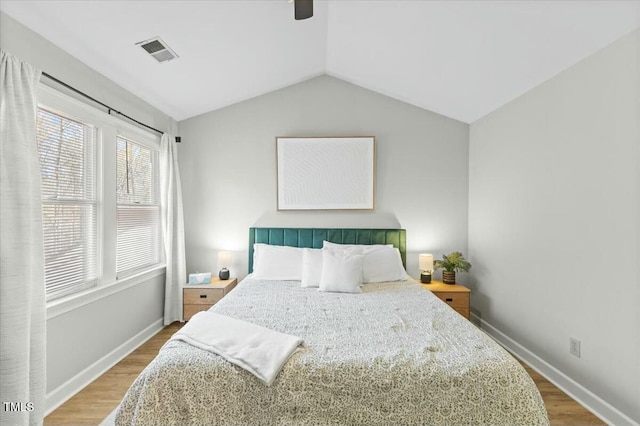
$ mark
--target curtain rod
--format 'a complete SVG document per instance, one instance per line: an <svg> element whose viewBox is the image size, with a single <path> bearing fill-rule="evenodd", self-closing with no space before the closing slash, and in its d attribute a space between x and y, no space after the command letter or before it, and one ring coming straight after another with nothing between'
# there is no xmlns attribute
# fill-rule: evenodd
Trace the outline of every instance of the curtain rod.
<svg viewBox="0 0 640 426"><path fill-rule="evenodd" d="M42 72L42 75L76 93L98 104L107 109L110 116L112 111L113 112L134 122L148 129L156 132L162 135L164 132L139 121L125 114L102 102L66 83L56 78L45 72ZM182 139L178 136L175 137L176 142L180 143Z"/></svg>

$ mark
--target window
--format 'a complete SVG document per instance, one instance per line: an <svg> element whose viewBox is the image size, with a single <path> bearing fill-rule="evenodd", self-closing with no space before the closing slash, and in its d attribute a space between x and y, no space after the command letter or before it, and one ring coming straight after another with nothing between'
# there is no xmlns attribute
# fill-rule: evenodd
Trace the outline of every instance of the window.
<svg viewBox="0 0 640 426"><path fill-rule="evenodd" d="M117 142L117 272L119 277L143 268L159 263L161 258L160 210L159 199L158 152L118 135Z"/></svg>
<svg viewBox="0 0 640 426"><path fill-rule="evenodd" d="M98 277L97 256L97 174L96 169L97 151L94 128L88 124L39 107L37 114L37 140L39 151L41 170L43 227L45 255L45 279L47 299L53 298L96 285Z"/></svg>
<svg viewBox="0 0 640 426"><path fill-rule="evenodd" d="M46 291L48 306L54 312L62 312L123 288L162 274L163 250L160 224L159 157L160 137L41 84L38 91L37 136L41 169ZM81 296L77 293L88 289L95 290Z"/></svg>

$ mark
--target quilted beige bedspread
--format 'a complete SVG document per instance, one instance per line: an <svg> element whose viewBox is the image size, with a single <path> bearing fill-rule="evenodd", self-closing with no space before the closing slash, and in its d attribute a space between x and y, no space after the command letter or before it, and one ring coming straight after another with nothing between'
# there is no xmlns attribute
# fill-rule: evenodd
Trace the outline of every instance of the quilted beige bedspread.
<svg viewBox="0 0 640 426"><path fill-rule="evenodd" d="M489 337L418 284L413 281L364 285L362 294L319 293L316 289L301 288L298 281L258 281L248 278L212 308L217 313L245 320L285 333L301 337L305 347L290 359L271 386L266 386L258 378L218 356L181 342L169 343L134 382L120 405L116 418L116 425L166 425L171 424L234 425L315 425L332 424L355 425L463 425L480 424L503 425L531 425L548 424L547 413L535 384L519 363Z"/></svg>

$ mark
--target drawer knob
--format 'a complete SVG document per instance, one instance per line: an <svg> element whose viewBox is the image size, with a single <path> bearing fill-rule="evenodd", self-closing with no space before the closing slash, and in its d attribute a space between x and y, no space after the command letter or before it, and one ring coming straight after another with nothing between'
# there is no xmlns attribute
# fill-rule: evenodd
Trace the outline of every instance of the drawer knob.
<svg viewBox="0 0 640 426"><path fill-rule="evenodd" d="M206 294L202 294L201 293L200 298L204 299L208 297L207 296Z"/></svg>
<svg viewBox="0 0 640 426"><path fill-rule="evenodd" d="M452 302L453 300L453 298L446 298L445 301L448 302Z"/></svg>

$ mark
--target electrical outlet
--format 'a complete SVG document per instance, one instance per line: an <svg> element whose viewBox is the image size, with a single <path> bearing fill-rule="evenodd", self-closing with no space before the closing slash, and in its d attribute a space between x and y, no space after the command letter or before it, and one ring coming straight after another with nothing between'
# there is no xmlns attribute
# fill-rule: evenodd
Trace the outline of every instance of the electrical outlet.
<svg viewBox="0 0 640 426"><path fill-rule="evenodd" d="M570 337L570 354L571 354L579 358L581 357L581 344L580 340Z"/></svg>

